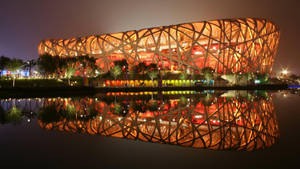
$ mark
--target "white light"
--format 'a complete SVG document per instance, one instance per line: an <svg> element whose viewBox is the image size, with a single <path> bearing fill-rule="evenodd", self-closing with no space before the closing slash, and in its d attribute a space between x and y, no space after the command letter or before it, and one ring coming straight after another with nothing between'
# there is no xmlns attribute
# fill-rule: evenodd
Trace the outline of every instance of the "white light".
<svg viewBox="0 0 300 169"><path fill-rule="evenodd" d="M281 72L283 75L287 75L289 72L287 69L283 69Z"/></svg>
<svg viewBox="0 0 300 169"><path fill-rule="evenodd" d="M201 51L196 51L194 52L196 55L200 55L204 53Z"/></svg>
<svg viewBox="0 0 300 169"><path fill-rule="evenodd" d="M200 115L196 115L193 117L198 118L202 118L204 116Z"/></svg>
<svg viewBox="0 0 300 169"><path fill-rule="evenodd" d="M256 84L259 84L260 82L260 80L254 80L255 85Z"/></svg>

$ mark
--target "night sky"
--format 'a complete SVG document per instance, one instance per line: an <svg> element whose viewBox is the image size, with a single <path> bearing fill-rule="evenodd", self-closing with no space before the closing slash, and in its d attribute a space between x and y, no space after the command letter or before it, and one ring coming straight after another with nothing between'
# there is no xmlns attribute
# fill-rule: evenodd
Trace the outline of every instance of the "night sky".
<svg viewBox="0 0 300 169"><path fill-rule="evenodd" d="M163 26L190 22L219 19L241 17L257 17L269 19L273 21L279 25L281 32L281 38L278 52L273 70L276 74L282 67L287 67L293 72L300 73L300 69L298 65L300 62L299 42L300 36L300 13L299 8L300 4L300 0L281 0L279 1L271 0L199 0L123 0L0 0L0 55L19 58L26 60L30 59L34 59L38 57L37 47L39 42L46 38L66 38L84 36L95 34L111 33L145 28L150 27Z"/></svg>

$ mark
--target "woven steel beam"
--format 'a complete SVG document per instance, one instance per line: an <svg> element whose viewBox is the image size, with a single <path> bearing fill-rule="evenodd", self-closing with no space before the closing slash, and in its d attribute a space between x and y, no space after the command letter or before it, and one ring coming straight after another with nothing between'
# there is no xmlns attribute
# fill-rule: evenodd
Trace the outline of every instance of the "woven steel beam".
<svg viewBox="0 0 300 169"><path fill-rule="evenodd" d="M228 72L239 73L252 72L271 73L272 67L277 50L280 34L278 26L271 22L265 19L251 18L243 19L226 19L210 21L197 22L143 29L124 32L90 36L77 38L63 39L50 39L41 41L38 47L38 51L40 55L49 54L53 56L57 55L63 57L75 57L81 55L87 55L97 58L97 65L105 72L109 70L115 60L126 59L130 65L135 65L140 62L155 63L165 70L185 70L189 68L195 71L199 71L205 67L210 67L220 74L224 74Z"/></svg>

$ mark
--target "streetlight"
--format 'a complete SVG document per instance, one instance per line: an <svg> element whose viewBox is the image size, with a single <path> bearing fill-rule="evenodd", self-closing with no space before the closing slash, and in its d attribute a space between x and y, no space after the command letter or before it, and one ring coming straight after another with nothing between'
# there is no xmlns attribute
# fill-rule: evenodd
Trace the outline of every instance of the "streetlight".
<svg viewBox="0 0 300 169"><path fill-rule="evenodd" d="M285 76L290 72L286 69L282 69L281 73Z"/></svg>

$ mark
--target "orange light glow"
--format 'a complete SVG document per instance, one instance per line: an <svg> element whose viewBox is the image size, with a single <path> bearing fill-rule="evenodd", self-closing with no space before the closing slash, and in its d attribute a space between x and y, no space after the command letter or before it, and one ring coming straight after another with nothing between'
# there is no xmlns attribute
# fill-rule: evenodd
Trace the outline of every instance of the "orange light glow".
<svg viewBox="0 0 300 169"><path fill-rule="evenodd" d="M271 146L279 136L279 131L273 104L271 99L259 99L248 101L244 98L233 99L220 98L212 99L215 101L209 103L205 101L188 101L188 105L180 103L180 99L160 100L134 100L128 101L127 98L121 101L107 102L88 98L79 100L57 100L56 102L46 99L44 104L46 107L53 105L60 111L65 112L69 106L73 107L77 106L76 113L78 115L76 119L72 118L62 117L58 122L45 122L38 120L41 127L48 130L54 130L83 133L94 135L98 134L108 136L138 140L150 142L173 144L198 148L205 148L217 150L229 149L250 151L265 148ZM86 107L93 107L99 112L92 117L91 111L83 109ZM116 93L117 96L122 93Z"/></svg>
<svg viewBox="0 0 300 169"><path fill-rule="evenodd" d="M280 35L278 26L268 20L252 18L244 19L229 19L191 23L144 29L136 31L132 31L77 38L43 40L38 47L38 51L40 55L46 54L57 55L63 57L75 57L81 55L88 55L97 58L97 65L105 72L110 69L114 61L119 60L126 59L129 65L135 65L140 62L144 62L148 64L155 63L163 70L184 70L188 67L197 71L205 67L212 67L217 73L236 72L234 73L255 72L270 73L276 53Z"/></svg>

